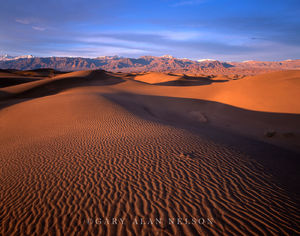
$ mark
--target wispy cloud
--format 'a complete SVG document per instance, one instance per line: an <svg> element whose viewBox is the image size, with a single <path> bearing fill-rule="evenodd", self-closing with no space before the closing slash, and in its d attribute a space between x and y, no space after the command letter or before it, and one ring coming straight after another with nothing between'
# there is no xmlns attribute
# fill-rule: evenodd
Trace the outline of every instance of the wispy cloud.
<svg viewBox="0 0 300 236"><path fill-rule="evenodd" d="M73 0L40 1L36 0L9 0L2 3L0 9L0 48L8 53L19 54L51 55L60 52L64 55L92 56L118 54L123 56L172 54L179 57L198 58L214 58L230 60L247 60L253 58L279 60L286 58L299 58L300 52L300 37L299 0L276 1L266 0L245 0L241 1L225 0L171 0L133 1L112 0L108 1L91 0L87 1ZM129 14L132 10L136 14Z"/></svg>
<svg viewBox="0 0 300 236"><path fill-rule="evenodd" d="M139 49L132 49L115 46L103 46L99 47L99 46L94 47L91 45L92 46L76 48L68 49L68 48L57 51L48 51L47 53L50 55L60 56L85 57L90 57L107 56L112 55L110 56L117 55L136 56L140 55L144 55L150 53L150 51Z"/></svg>
<svg viewBox="0 0 300 236"><path fill-rule="evenodd" d="M46 29L47 28L36 26L32 26L32 29L39 31L45 31Z"/></svg>
<svg viewBox="0 0 300 236"><path fill-rule="evenodd" d="M45 31L46 29L45 27L39 26L39 21L36 19L28 17L29 18L16 18L15 21L16 22L20 24L27 25L31 26L31 28L37 31Z"/></svg>
<svg viewBox="0 0 300 236"><path fill-rule="evenodd" d="M172 4L172 7L186 6L191 5L196 5L201 4L207 1L205 0L189 0L185 1L180 1L176 3Z"/></svg>
<svg viewBox="0 0 300 236"><path fill-rule="evenodd" d="M172 40L183 41L195 39L202 35L202 33L193 31L162 31L160 32L156 32L156 34L160 35L165 38Z"/></svg>
<svg viewBox="0 0 300 236"><path fill-rule="evenodd" d="M33 21L31 19L27 18L17 18L14 20L18 23L23 24L29 24Z"/></svg>

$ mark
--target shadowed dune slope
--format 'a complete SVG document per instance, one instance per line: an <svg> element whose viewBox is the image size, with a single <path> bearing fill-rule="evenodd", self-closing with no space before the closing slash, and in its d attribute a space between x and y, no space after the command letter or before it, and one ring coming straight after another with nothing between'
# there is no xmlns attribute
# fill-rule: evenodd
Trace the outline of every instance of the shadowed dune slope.
<svg viewBox="0 0 300 236"><path fill-rule="evenodd" d="M5 87L16 85L41 79L53 77L59 74L63 74L66 72L62 72L51 69L40 69L24 71L14 70L1 70L0 68L0 88Z"/></svg>
<svg viewBox="0 0 300 236"><path fill-rule="evenodd" d="M214 82L224 82L228 81L228 77L222 76L214 76L211 78L208 76L196 76L177 74L170 73L148 72L149 73L141 74L137 74L134 78L134 80L139 81L150 84L160 85L171 86L191 86L206 85L210 84Z"/></svg>
<svg viewBox="0 0 300 236"><path fill-rule="evenodd" d="M6 93L8 96L15 97L35 97L44 96L56 93L64 90L70 88L79 86L85 83L85 85L91 82L97 81L107 85L112 84L123 82L123 79L109 75L109 73L101 70L95 71L86 71L72 72L59 75L52 78L49 78L29 83L12 86L0 89L0 92Z"/></svg>
<svg viewBox="0 0 300 236"><path fill-rule="evenodd" d="M6 70L0 70L0 88L16 85L33 81L40 79L40 78L29 76L25 76L18 74L14 73L14 71Z"/></svg>
<svg viewBox="0 0 300 236"><path fill-rule="evenodd" d="M128 87L125 83L126 90L142 94L176 97L200 99L214 101L250 110L268 112L289 113L300 114L300 105L298 101L300 100L300 73L299 69L294 71L282 71L269 73L255 76L251 76L236 80L225 81L222 77L219 77L218 82L214 83L212 78L210 83L197 86L185 86L184 89L181 85L175 86L148 86L140 84L132 84Z"/></svg>
<svg viewBox="0 0 300 236"><path fill-rule="evenodd" d="M57 75L67 73L65 72L58 71L50 68L43 68L41 69L30 70L18 71L13 71L13 73L19 75L23 76L38 77L53 77Z"/></svg>
<svg viewBox="0 0 300 236"><path fill-rule="evenodd" d="M201 96L213 97L222 86L231 82L185 87L151 85L134 81L126 74L113 74L101 71L69 73L40 81L27 83L0 90L0 93L10 93L11 97L2 100L0 104L0 184L0 235L7 235L277 235L296 235L300 233L299 195L289 185L285 177L272 169L262 152L249 152L241 147L246 144L269 153L267 159L274 153L273 162L281 161L277 171L287 171L293 167L293 176L297 181L296 169L299 164L294 153L259 142L254 142L218 128L216 124L231 116L246 113L236 108L201 100ZM125 222L116 224L95 224L95 218L122 218ZM255 114L257 119L276 119L276 114ZM142 218L149 224L135 224ZM149 223L150 220L160 219L160 223ZM224 116L220 121L216 120L220 114ZM291 114L289 120L298 119ZM196 95L197 99L186 99ZM76 86L72 85L76 81L80 81ZM170 223L169 219L173 219L176 223ZM177 223L178 217L183 223Z"/></svg>

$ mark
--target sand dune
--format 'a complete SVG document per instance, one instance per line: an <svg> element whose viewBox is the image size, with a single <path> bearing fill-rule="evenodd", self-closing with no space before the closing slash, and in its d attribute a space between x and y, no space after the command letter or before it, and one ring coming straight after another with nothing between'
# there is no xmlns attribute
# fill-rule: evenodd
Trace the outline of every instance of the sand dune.
<svg viewBox="0 0 300 236"><path fill-rule="evenodd" d="M5 70L0 70L0 88L16 85L28 82L34 81L40 79L35 77L29 76L25 76L21 74L14 73L13 71Z"/></svg>
<svg viewBox="0 0 300 236"><path fill-rule="evenodd" d="M188 75L169 73L147 72L149 73L142 74L138 74L134 76L134 80L144 82L150 84L160 85L171 86L193 86L206 85L210 84L214 82L225 82L229 80L229 76L211 76L199 75L201 76Z"/></svg>
<svg viewBox="0 0 300 236"><path fill-rule="evenodd" d="M272 88L281 99L290 102L289 92L283 93L279 88L284 85L291 88L291 94L296 91L299 73L294 72L256 77L250 77L230 82L212 82L206 85L185 86L151 85L134 81L134 75L109 73L102 71L89 71L67 73L50 78L0 89L0 93L4 94L0 103L0 184L0 215L1 221L0 234L5 235L167 235L295 235L300 233L299 192L299 161L296 153L247 138L231 128L225 129L227 123L241 121L235 128L241 129L248 125L256 129L271 121L276 125L288 121L291 129L300 123L297 103L292 103L288 108L291 114L278 114L284 107L284 101L276 106L277 98L269 99L259 88L258 83L269 89L268 94L272 94ZM252 99L256 99L256 110L273 109L273 114L246 110L253 106ZM123 219L124 223L112 224L111 218ZM248 96L252 98L243 102L239 100ZM157 77L150 82L160 83ZM166 83L169 75L162 79ZM258 88L256 92L245 92ZM109 224L105 223L105 218L109 218ZM275 75L279 75L268 84ZM263 98L266 103L259 103ZM142 217L145 224L140 224Z"/></svg>
<svg viewBox="0 0 300 236"><path fill-rule="evenodd" d="M141 93L189 98L202 99L219 102L246 109L257 111L287 113L300 114L300 106L298 102L300 98L299 90L300 88L300 73L298 69L294 71L284 71L268 73L261 75L251 76L236 80L225 80L229 77L218 77L207 79L208 83L204 84L210 86L192 86L182 89L181 85L177 87L164 88L147 86L141 87ZM159 81L159 74L153 74L156 76L154 80L146 79L143 81L151 84L156 83L161 83L164 79ZM179 76L175 76L175 80L178 80ZM151 73L149 73L146 78L150 77ZM169 74L165 76L169 79Z"/></svg>
<svg viewBox="0 0 300 236"><path fill-rule="evenodd" d="M94 81L101 82L101 84L111 84L118 83L123 81L121 78L109 79L109 74L101 70L95 71L87 71L71 72L56 76L51 78L47 78L29 83L16 85L17 86L11 86L0 89L0 93L1 92L5 93L7 97L35 97L48 95L56 93L64 90L70 88L79 86L84 83L86 85Z"/></svg>
<svg viewBox="0 0 300 236"><path fill-rule="evenodd" d="M300 131L299 122L300 106L298 101L300 100L300 83L300 71L280 71L282 72L271 73L234 80L226 81L223 77L209 78L209 82L202 85L183 86L171 84L171 86L147 86L146 84L128 83L119 84L117 87L121 92L143 95L191 99L197 99L193 103L188 102L170 105L166 105L163 109L170 110L172 114L181 114L192 115L195 120L199 116L205 116L207 121L215 126L247 136L262 141L278 145L296 150L300 150ZM266 137L267 132L276 132L275 136L271 138ZM239 109L227 109L228 107L216 104L225 104ZM149 105L151 99L145 99ZM201 101L211 101L212 103L199 102Z"/></svg>
<svg viewBox="0 0 300 236"><path fill-rule="evenodd" d="M218 101L243 108L251 110L273 112L289 113L300 114L300 106L299 102L300 96L299 92L300 90L300 74L299 69L295 71L288 71L274 72L266 74L249 77L240 80L232 81L219 93L217 97Z"/></svg>
<svg viewBox="0 0 300 236"><path fill-rule="evenodd" d="M62 72L49 68L45 68L41 69L30 70L20 71L12 71L12 73L19 75L25 76L38 77L54 77L56 75L63 74L66 72Z"/></svg>
<svg viewBox="0 0 300 236"><path fill-rule="evenodd" d="M179 80L179 79L183 77L180 75L170 74L155 72L147 72L149 73L142 74L135 76L135 80L151 84L155 84L167 82Z"/></svg>

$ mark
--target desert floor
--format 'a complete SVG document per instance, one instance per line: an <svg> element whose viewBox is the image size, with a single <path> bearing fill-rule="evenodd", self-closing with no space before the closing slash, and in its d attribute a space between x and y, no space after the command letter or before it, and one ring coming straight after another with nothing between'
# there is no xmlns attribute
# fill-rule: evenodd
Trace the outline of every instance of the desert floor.
<svg viewBox="0 0 300 236"><path fill-rule="evenodd" d="M151 73L138 74L112 73L101 71L87 71L48 75L47 70L26 73L7 71L1 71L0 109L0 235L295 235L300 234L300 178L299 161L300 145L300 71L283 71L233 80L224 76L208 77L191 77L173 74Z"/></svg>

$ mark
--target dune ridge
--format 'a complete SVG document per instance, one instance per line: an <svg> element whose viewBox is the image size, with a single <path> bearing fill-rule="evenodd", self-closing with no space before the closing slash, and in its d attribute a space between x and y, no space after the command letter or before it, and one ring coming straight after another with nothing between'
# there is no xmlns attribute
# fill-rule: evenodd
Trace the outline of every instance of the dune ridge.
<svg viewBox="0 0 300 236"><path fill-rule="evenodd" d="M191 83L190 85L183 88L179 85L166 86L166 88L162 88L157 86L145 86L140 85L139 89L136 93L188 98L198 99L202 99L219 102L246 109L257 111L287 113L300 114L300 106L298 102L300 96L298 92L300 88L300 74L299 70L292 70L288 71L281 71L266 73L261 75L247 76L236 80L224 79L227 77L218 76L214 78L197 77L193 81L196 86ZM146 82L153 85L153 81L157 85L164 82L165 79L159 80L161 74L157 73L149 73L142 76ZM201 84L197 83L197 80L202 82L204 78L208 83ZM130 91L134 91L135 86L130 87L125 85ZM173 76L166 75L166 78L173 78ZM178 76L174 76L176 80L178 80ZM184 80L184 77L179 77L180 79ZM153 79L151 81L151 75L153 75ZM140 75L136 76L140 79ZM189 81L188 77L185 80Z"/></svg>

